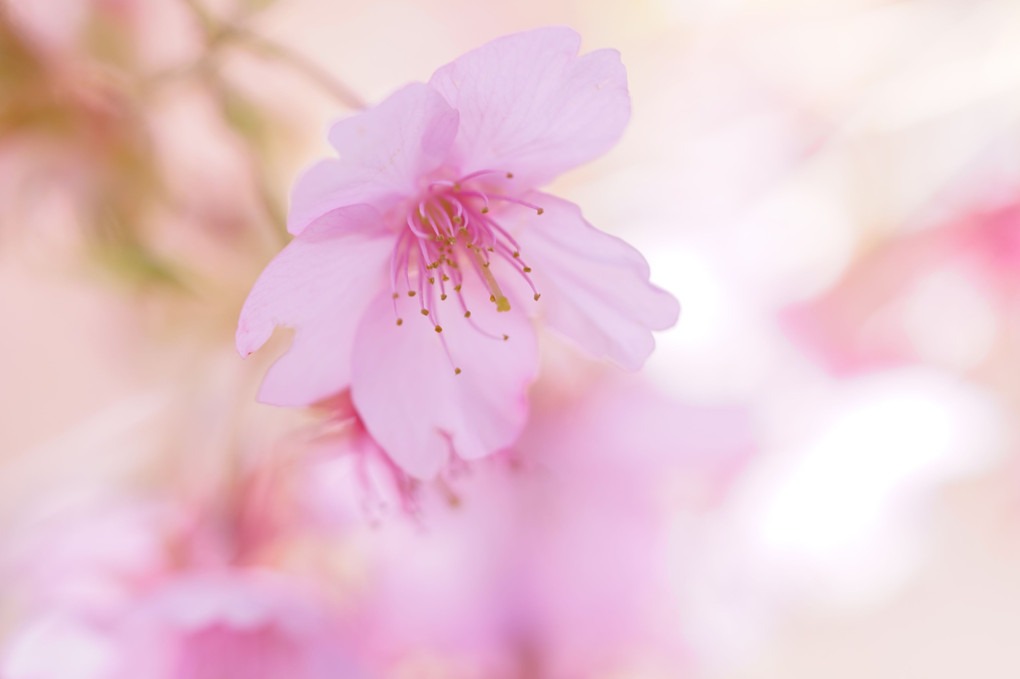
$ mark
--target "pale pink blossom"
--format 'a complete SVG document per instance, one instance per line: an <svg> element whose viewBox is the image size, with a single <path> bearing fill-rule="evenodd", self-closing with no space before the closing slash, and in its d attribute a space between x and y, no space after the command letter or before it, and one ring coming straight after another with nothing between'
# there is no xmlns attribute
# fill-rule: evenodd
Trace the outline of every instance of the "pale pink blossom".
<svg viewBox="0 0 1020 679"><path fill-rule="evenodd" d="M371 537L358 541L367 562L359 645L397 676L438 676L462 679L629 676L686 676L696 659L684 625L692 615L686 570L708 543L696 531L677 530L718 506L755 451L754 434L748 412L739 406L696 406L669 399L630 377L617 374L587 380L579 397L538 402L514 450L474 463L442 493L431 487L421 489L421 522L388 521L365 531ZM351 540L353 529L345 507L339 506L338 533ZM556 386L538 382L545 395L556 391Z"/></svg>
<svg viewBox="0 0 1020 679"><path fill-rule="evenodd" d="M625 71L615 50L600 50L578 57L580 37L567 28L545 28L497 39L440 68L427 84L409 84L372 109L334 124L328 138L341 157L316 163L297 181L287 225L296 238L271 262L256 283L242 311L237 332L237 349L244 356L261 347L277 325L296 329L291 348L267 373L258 398L276 405L305 406L348 389L367 431L403 470L418 478L433 478L452 455L471 460L510 446L522 429L527 415L526 390L537 372L536 336L529 316L533 314L589 352L635 370L653 350L652 331L672 326L679 309L674 297L650 284L646 260L629 245L590 226L574 204L536 190L558 175L605 153L620 137L631 113Z"/></svg>

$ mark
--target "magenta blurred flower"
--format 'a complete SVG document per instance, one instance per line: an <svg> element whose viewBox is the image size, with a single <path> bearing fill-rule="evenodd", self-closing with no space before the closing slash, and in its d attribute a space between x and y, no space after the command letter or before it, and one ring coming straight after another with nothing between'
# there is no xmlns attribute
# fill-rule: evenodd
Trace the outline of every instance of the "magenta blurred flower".
<svg viewBox="0 0 1020 679"><path fill-rule="evenodd" d="M895 235L859 257L836 284L819 296L785 309L780 317L789 333L806 347L835 375L853 375L920 361L958 362L957 354L986 351L981 333L984 311L994 318L1015 313L1015 302L1020 276L1020 203L1009 203L1002 205L972 207L952 219L931 228ZM952 318L956 325L949 329L945 320Z"/></svg>
<svg viewBox="0 0 1020 679"><path fill-rule="evenodd" d="M427 84L409 84L374 108L335 124L328 136L341 158L321 161L309 169L295 185L288 227L296 237L268 266L255 285L240 315L236 347L245 356L262 346L278 324L296 329L292 347L267 373L259 398L274 405L308 405L350 387L354 405L372 436L401 467L418 478L432 478L453 453L465 459L478 458L513 444L528 413L525 391L537 372L536 338L523 301L542 300L535 308L547 324L591 353L636 370L653 350L652 331L675 324L679 309L674 297L650 284L646 260L629 245L590 226L576 205L536 190L558 175L606 152L621 136L630 112L625 71L615 50L600 50L578 57L580 37L567 28L546 28L500 38L439 69Z"/></svg>
<svg viewBox="0 0 1020 679"><path fill-rule="evenodd" d="M319 587L306 578L265 570L265 560L251 550L260 546L244 536L252 530L244 508L232 504L225 515L200 506L176 507L129 502L61 520L26 546L18 567L5 574L7 583L18 592L22 616L0 650L0 676L9 679L218 679L229 676L250 679L315 679L362 676L346 639L351 636ZM234 550L209 548L217 540L233 546ZM194 510L201 514L201 522L188 520Z"/></svg>
<svg viewBox="0 0 1020 679"><path fill-rule="evenodd" d="M152 679L220 679L227 676L248 679L310 679L355 678L361 676L329 613L313 595L283 577L254 572L227 570L171 575L151 591L131 601L112 615L98 617L85 611L51 610L17 629L3 656L4 676L9 679L127 679L140 676Z"/></svg>
<svg viewBox="0 0 1020 679"><path fill-rule="evenodd" d="M223 677L243 677L247 679L324 679L337 677L354 678L361 676L340 643L329 614L316 597L283 578L259 573L225 571L183 576L168 582L141 605L130 623L128 658L129 676L143 676L161 679L219 679Z"/></svg>

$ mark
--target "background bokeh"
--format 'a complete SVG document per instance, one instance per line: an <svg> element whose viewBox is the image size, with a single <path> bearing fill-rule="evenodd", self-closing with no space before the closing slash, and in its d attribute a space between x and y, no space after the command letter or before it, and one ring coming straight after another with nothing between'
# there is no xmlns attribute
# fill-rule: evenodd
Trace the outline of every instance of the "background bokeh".
<svg viewBox="0 0 1020 679"><path fill-rule="evenodd" d="M0 519L0 632L14 640L37 604L25 563L51 562L70 516L112 552L129 541L106 517L154 496L226 515L230 489L280 478L337 543L326 559L306 533L240 550L285 572L330 581L345 609L355 607L375 572L387 583L360 646L376 650L404 636L427 649L387 666L386 677L458 676L446 637L420 642L437 609L463 620L486 620L507 574L474 583L472 545L564 555L553 573L531 573L539 600L564 614L536 632L563 654L594 654L605 634L639 649L616 675L593 669L585 676L755 678L1019 676L1020 663L1020 456L1020 5L1012 0L520 0L510 3L461 0L0 0ZM507 488L501 471L483 470L424 499L425 533L401 517L367 517L337 506L339 497L358 494L317 413L285 411L253 403L258 380L288 340L242 362L232 348L237 312L256 274L284 243L287 191L299 169L327 152L327 123L499 35L555 23L580 31L585 49L617 48L628 70L634 117L621 143L605 157L558 180L556 192L582 205L590 222L631 242L648 257L655 281L682 300L681 322L664 334L640 378L582 361L551 337L543 345L543 376L532 391L536 414L521 446L547 453L574 482L566 494L529 475ZM312 478L292 479L294 448L315 450ZM667 632L682 640L669 658L639 650ZM69 548L57 561L58 581L90 559ZM604 564L601 531L630 559ZM450 638L484 634L467 625L443 630ZM516 677L569 676L522 666ZM470 518L444 529L451 506ZM420 556L402 573L401 553ZM489 545L492 532L517 537Z"/></svg>

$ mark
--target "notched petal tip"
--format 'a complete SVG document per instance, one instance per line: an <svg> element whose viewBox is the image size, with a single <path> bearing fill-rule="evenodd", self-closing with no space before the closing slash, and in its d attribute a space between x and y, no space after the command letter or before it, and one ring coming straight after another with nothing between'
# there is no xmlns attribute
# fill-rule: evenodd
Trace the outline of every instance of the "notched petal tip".
<svg viewBox="0 0 1020 679"><path fill-rule="evenodd" d="M619 140L631 114L625 69L617 51L603 49L580 55L581 37L568 27L546 27L498 38L471 51L437 70L429 81L461 115L460 131L451 153L465 173L492 167L506 171L522 189L544 185L561 173L602 155Z"/></svg>
<svg viewBox="0 0 1020 679"><path fill-rule="evenodd" d="M242 358L246 358L263 346L268 340L272 334L274 325L259 323L252 327L246 320L246 315L243 309L235 335L235 347L238 353Z"/></svg>

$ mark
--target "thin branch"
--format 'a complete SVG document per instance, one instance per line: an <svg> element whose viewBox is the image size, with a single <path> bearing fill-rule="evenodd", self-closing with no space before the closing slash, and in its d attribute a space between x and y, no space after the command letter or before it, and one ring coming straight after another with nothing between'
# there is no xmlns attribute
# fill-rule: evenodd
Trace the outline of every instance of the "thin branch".
<svg viewBox="0 0 1020 679"><path fill-rule="evenodd" d="M241 44L262 55L275 59L301 73L326 91L346 107L353 109L362 109L366 107L365 101L346 85L334 77L326 70L310 59L289 47L266 38L245 28L238 28L231 31L231 37Z"/></svg>
<svg viewBox="0 0 1020 679"><path fill-rule="evenodd" d="M219 22L215 18L198 0L182 0L182 2L195 18L207 36L213 36L217 31Z"/></svg>
<svg viewBox="0 0 1020 679"><path fill-rule="evenodd" d="M350 88L312 60L291 48L265 37L242 25L245 16L241 15L239 21L219 21L201 4L200 0L181 0L201 26L207 37L209 52L199 60L199 64L214 51L216 47L233 43L246 47L252 51L285 64L300 73L323 89L346 107L353 109L363 109L367 104ZM168 74L159 74L161 80L168 75L173 76L189 70L189 65Z"/></svg>

